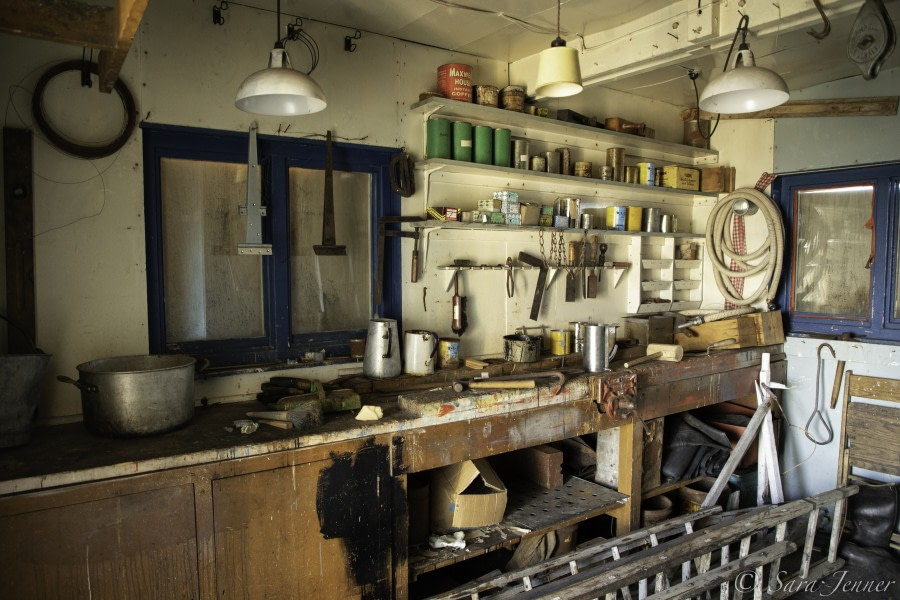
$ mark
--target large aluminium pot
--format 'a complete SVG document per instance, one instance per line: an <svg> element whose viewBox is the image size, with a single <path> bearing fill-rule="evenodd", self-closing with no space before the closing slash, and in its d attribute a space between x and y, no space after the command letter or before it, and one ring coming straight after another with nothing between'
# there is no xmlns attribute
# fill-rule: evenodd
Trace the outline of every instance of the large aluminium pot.
<svg viewBox="0 0 900 600"><path fill-rule="evenodd" d="M129 437L156 434L176 429L186 424L194 414L194 397L195 358L183 355L140 355L97 359L77 366L79 377L78 381L59 375L58 380L78 386L81 391L83 419L86 428L94 434L117 437Z"/></svg>

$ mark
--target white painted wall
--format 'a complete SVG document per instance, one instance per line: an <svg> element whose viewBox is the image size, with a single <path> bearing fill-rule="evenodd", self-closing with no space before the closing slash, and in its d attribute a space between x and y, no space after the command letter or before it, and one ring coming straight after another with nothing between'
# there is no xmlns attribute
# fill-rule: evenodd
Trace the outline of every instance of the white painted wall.
<svg viewBox="0 0 900 600"><path fill-rule="evenodd" d="M900 115L881 117L857 117L798 119L779 119L775 125L775 141L774 164L778 172L786 172L900 160L900 140L896 134L900 127ZM784 409L792 426L786 430L782 470L792 469L785 479L785 494L788 499L798 498L833 488L836 482L839 450L840 408L823 410L835 430L835 440L825 446L815 447L798 427L803 427L815 405L816 349L823 340L799 338L789 338L785 346L789 366L787 385L791 387L784 395ZM830 342L839 359L847 361L846 369L856 374L900 378L900 353L896 346L856 342ZM800 91L791 95L798 99L848 98L900 94L900 68L881 73L875 80L869 81L857 77ZM836 362L825 349L824 357L822 393L830 399ZM823 430L819 427L813 430L813 438L822 439Z"/></svg>
<svg viewBox="0 0 900 600"><path fill-rule="evenodd" d="M323 133L330 127L337 136L368 144L407 148L416 160L422 157L423 131L421 116L406 112L421 92L435 90L437 66L451 61L473 64L475 82L502 86L508 82L507 65L365 34L353 54L343 51L344 29L308 22L304 25L321 47L321 61L313 75L326 92L330 106L319 114L294 118L256 117L233 108L234 93L245 76L265 66L275 27L275 14L231 5L223 27L212 25L209 4L169 0L152 1L120 75L135 97L141 121L245 132L255 118L262 134L276 134L290 125L289 138ZM55 382L56 374L76 375L76 365L99 357L146 353L148 349L141 133L139 129L117 155L93 161L67 157L35 135L34 160L37 344L53 356L38 417L44 423L80 418L80 395L75 388ZM426 328L449 334L450 294L445 291L446 278L432 267L460 254L485 262L502 262L522 248L537 252L535 234L506 234L499 236L438 232L423 281L404 288L406 328ZM486 273L464 278L461 291L470 297L470 328L464 338L463 353L500 352L502 335L527 322L534 278L518 274L516 299L506 304L502 275ZM79 48L0 33L0 56L9 57L0 73L0 89L9 90L4 112L6 127L33 127L29 101L36 81L50 64L82 56ZM661 139L681 140L678 107L599 89L581 95L570 106L586 114L647 120ZM48 97L60 116L60 128L83 140L121 114L116 100L76 86ZM621 316L621 298L601 282L602 301L563 306L561 281L553 285L546 306L555 316L542 322L558 327L571 320L611 321ZM270 373L217 378L198 385L197 396L226 401L252 397ZM360 370L359 365L297 371L297 375L325 379ZM299 44L291 44L288 48L297 68L307 69L309 60ZM422 209L421 197L403 201L404 213ZM408 273L411 242L403 240L403 274ZM615 260L628 260L625 248L614 248L609 255ZM421 303L423 287L429 287L427 312ZM0 307L5 303L4 276L0 280Z"/></svg>

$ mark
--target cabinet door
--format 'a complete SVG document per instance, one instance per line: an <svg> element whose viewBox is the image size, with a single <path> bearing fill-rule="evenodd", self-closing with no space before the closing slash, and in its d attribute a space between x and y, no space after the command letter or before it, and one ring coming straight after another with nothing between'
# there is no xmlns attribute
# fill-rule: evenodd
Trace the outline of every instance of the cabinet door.
<svg viewBox="0 0 900 600"><path fill-rule="evenodd" d="M388 598L392 596L392 481L386 447L374 445L355 453L333 454L326 459L218 479L212 481L217 595L221 600L271 598Z"/></svg>
<svg viewBox="0 0 900 600"><path fill-rule="evenodd" d="M22 506L22 498L13 498L0 503L0 591L1 598L56 599L185 599L198 597L198 567L193 486L187 484L164 488L95 499L84 496L82 489L73 494L65 490L35 496L35 510L18 511L13 515L8 509L12 503ZM38 508L49 500L56 505L46 508Z"/></svg>

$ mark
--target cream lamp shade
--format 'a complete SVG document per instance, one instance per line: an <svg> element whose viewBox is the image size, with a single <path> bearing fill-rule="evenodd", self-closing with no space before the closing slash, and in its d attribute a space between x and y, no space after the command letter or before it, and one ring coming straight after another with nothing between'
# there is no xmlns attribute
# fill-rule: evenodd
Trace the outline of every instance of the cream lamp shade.
<svg viewBox="0 0 900 600"><path fill-rule="evenodd" d="M765 110L782 104L790 98L786 83L778 74L768 69L756 66L752 52L745 46L735 53L727 70L711 80L699 97L699 108L710 113L735 114Z"/></svg>
<svg viewBox="0 0 900 600"><path fill-rule="evenodd" d="M256 114L278 116L291 116L315 113L325 109L327 104L324 93L320 86L308 75L293 69L286 51L277 45L270 53L268 68L255 72L245 79L238 89L234 105L241 110Z"/></svg>
<svg viewBox="0 0 900 600"><path fill-rule="evenodd" d="M562 39L558 38L552 42L551 47L540 52L535 93L540 96L553 97L567 97L581 92L583 88L580 67L576 49L567 47Z"/></svg>

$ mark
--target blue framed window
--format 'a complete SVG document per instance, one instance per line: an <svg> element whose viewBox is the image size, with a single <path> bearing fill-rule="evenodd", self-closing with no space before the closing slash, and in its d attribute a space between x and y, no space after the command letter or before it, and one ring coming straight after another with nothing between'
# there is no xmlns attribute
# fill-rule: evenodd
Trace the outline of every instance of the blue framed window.
<svg viewBox="0 0 900 600"><path fill-rule="evenodd" d="M272 255L241 254L237 245L246 241L247 168L249 135L241 133L161 125L143 124L149 341L151 353L183 353L207 358L213 367L289 363L292 367L305 357L323 352L326 357L349 356L349 339L365 336L368 320L373 314L400 319L400 238L387 237L384 244L384 279L381 305L373 302L379 218L400 213L399 196L391 190L388 166L397 149L342 143L333 144L334 197L337 244L346 246L345 256L319 256L312 249L322 243L325 141L258 135L257 148L261 180L263 242L272 245Z"/></svg>
<svg viewBox="0 0 900 600"><path fill-rule="evenodd" d="M786 228L784 267L777 300L786 314L786 322L789 332L795 334L839 334L846 333L875 342L900 343L900 295L897 290L900 279L900 245L897 238L900 227L900 163L885 164L778 176L773 185L773 198L781 208Z"/></svg>

